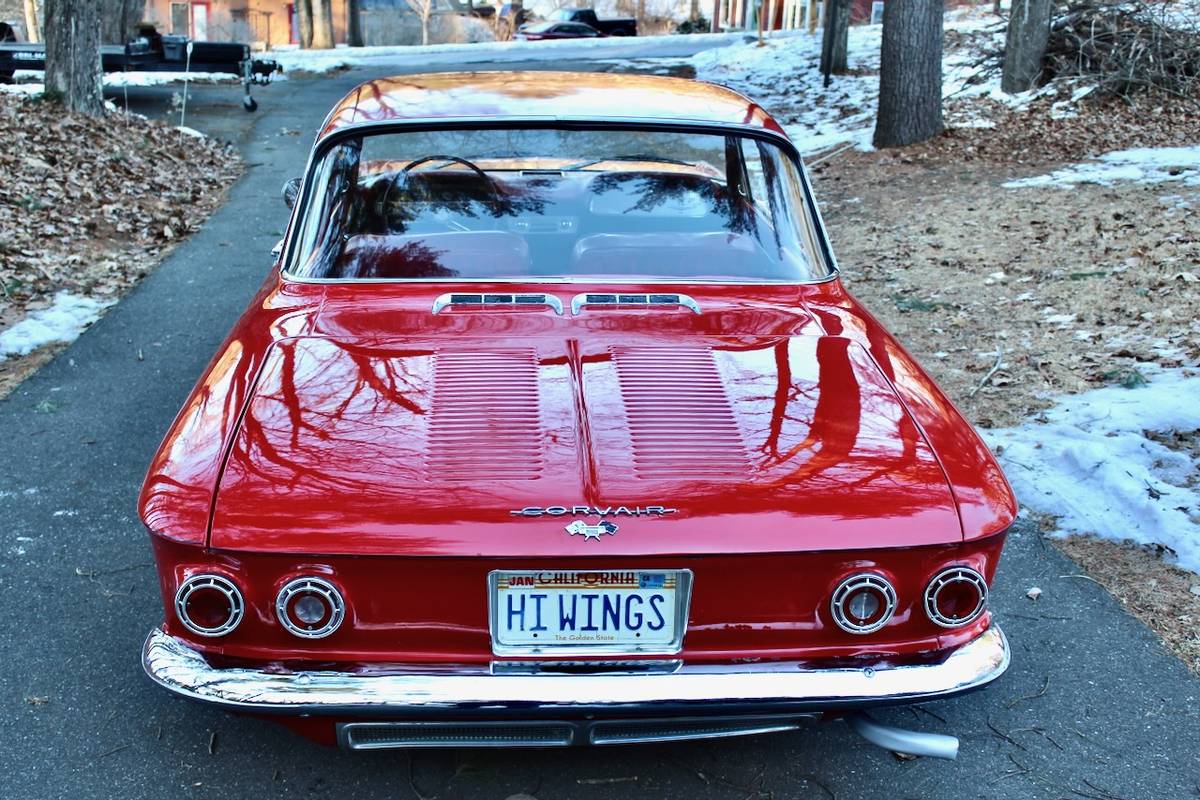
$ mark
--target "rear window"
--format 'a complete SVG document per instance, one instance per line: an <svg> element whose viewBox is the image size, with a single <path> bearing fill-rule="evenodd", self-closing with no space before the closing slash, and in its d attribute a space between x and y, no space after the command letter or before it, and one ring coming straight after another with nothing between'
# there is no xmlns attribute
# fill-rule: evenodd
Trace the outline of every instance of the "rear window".
<svg viewBox="0 0 1200 800"><path fill-rule="evenodd" d="M365 136L334 145L315 166L289 274L299 278L341 280L453 280L806 281L827 277L797 165L773 143L745 136L681 131L528 129L383 133Z"/></svg>

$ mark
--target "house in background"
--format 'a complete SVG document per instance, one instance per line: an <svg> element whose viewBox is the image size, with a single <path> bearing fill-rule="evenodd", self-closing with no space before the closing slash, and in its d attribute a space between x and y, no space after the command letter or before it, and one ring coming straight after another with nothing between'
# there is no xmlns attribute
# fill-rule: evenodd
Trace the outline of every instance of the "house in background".
<svg viewBox="0 0 1200 800"><path fill-rule="evenodd" d="M246 42L259 49L300 42L295 3L284 0L146 0L144 19L154 24L160 32L185 35L197 41L235 41ZM335 41L344 44L346 35L346 0L331 0L333 15Z"/></svg>

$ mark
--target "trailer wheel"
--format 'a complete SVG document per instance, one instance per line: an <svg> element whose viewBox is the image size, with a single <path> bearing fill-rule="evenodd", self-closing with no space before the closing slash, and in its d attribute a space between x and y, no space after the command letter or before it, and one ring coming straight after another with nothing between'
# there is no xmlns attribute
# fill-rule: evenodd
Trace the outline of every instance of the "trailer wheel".
<svg viewBox="0 0 1200 800"><path fill-rule="evenodd" d="M258 105L255 99L250 96L245 96L242 103L244 108L247 112L252 112L257 111Z"/></svg>

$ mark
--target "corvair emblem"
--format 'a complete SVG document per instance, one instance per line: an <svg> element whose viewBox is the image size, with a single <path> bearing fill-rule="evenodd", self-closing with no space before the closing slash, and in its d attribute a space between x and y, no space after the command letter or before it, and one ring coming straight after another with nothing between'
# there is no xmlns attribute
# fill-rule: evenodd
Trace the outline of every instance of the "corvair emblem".
<svg viewBox="0 0 1200 800"><path fill-rule="evenodd" d="M596 507L581 505L570 506L528 507L510 511L510 515L528 517L553 516L594 516L598 517L613 516L662 516L677 513L677 509L663 506L616 506Z"/></svg>
<svg viewBox="0 0 1200 800"><path fill-rule="evenodd" d="M602 534L615 535L619 527L615 524L606 520L601 520L597 525L591 525L587 524L581 520L577 520L564 527L566 531L573 536L578 535L584 536L585 541L591 539L599 540Z"/></svg>

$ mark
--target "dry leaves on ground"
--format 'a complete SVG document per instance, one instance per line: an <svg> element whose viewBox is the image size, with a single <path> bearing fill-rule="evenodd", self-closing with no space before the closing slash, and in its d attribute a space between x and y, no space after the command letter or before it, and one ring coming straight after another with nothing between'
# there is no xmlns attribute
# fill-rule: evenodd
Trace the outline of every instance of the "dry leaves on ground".
<svg viewBox="0 0 1200 800"><path fill-rule="evenodd" d="M0 330L9 327L62 290L102 298L116 298L144 276L177 242L199 227L223 200L227 189L242 171L241 160L234 148L218 141L187 134L162 123L113 113L97 118L67 113L54 103L0 94L0 205ZM22 367L39 361L36 353L31 359L11 359L0 364L0 397Z"/></svg>

